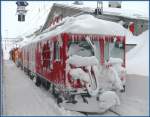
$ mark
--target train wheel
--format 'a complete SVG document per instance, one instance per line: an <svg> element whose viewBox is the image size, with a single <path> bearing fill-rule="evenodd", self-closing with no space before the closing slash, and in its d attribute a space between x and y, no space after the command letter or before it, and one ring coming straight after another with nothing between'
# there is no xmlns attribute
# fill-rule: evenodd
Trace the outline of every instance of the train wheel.
<svg viewBox="0 0 150 117"><path fill-rule="evenodd" d="M76 104L77 102L75 99L75 95L71 95L67 97L69 98L66 100L69 100L65 103L69 103Z"/></svg>
<svg viewBox="0 0 150 117"><path fill-rule="evenodd" d="M48 90L50 89L50 85L51 85L47 80L46 85L45 87L47 91Z"/></svg>
<svg viewBox="0 0 150 117"><path fill-rule="evenodd" d="M30 72L30 79L33 80L34 76L34 74L33 76Z"/></svg>
<svg viewBox="0 0 150 117"><path fill-rule="evenodd" d="M58 105L63 102L63 100L60 95L59 97L58 95L57 102Z"/></svg>
<svg viewBox="0 0 150 117"><path fill-rule="evenodd" d="M56 91L55 85L53 85L52 88L52 93L55 98L58 98L58 93Z"/></svg>
<svg viewBox="0 0 150 117"><path fill-rule="evenodd" d="M30 78L30 71L31 70L27 69L27 74Z"/></svg>
<svg viewBox="0 0 150 117"><path fill-rule="evenodd" d="M48 81L44 80L42 82L43 87L47 90L51 89L50 88L50 83Z"/></svg>
<svg viewBox="0 0 150 117"><path fill-rule="evenodd" d="M37 87L38 85L38 88L41 84L41 79L38 77L36 77L36 82L35 83Z"/></svg>

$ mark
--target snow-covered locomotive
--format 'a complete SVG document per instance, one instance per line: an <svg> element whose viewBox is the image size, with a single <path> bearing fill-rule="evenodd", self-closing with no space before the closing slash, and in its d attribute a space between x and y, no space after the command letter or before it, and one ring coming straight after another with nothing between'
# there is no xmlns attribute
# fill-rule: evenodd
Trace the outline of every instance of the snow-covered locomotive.
<svg viewBox="0 0 150 117"><path fill-rule="evenodd" d="M51 28L42 33L31 41L21 46L21 60L20 62L22 67L30 76L32 79L34 76L36 86L40 86L42 84L48 89L52 90L52 92L57 99L57 102L62 106L68 109L73 110L79 111L98 112L103 112L112 107L120 103L119 98L116 93L116 91L123 91L125 87L125 77L126 73L125 68L125 32L124 28L120 25L116 23L111 22L98 19L90 15L81 15L81 16L66 18Z"/></svg>

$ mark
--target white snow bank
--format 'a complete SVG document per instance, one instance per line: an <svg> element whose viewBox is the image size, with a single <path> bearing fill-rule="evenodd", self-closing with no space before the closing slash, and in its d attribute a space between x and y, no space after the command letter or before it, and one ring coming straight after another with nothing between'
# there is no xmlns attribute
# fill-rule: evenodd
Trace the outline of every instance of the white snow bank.
<svg viewBox="0 0 150 117"><path fill-rule="evenodd" d="M107 110L112 107L118 105L120 105L120 101L118 96L117 96L115 92L111 91L107 91L99 95L100 102L99 103L99 107L102 112Z"/></svg>
<svg viewBox="0 0 150 117"><path fill-rule="evenodd" d="M126 44L138 44L138 40L139 41L137 38L136 40L137 36L135 36L132 34L133 33L128 30L130 29L126 29Z"/></svg>
<svg viewBox="0 0 150 117"><path fill-rule="evenodd" d="M76 55L74 55L70 57L69 58L67 61L67 63L72 64L70 65L75 65L77 67L85 66L89 66L98 65L98 61L96 57L95 56L87 57L83 57Z"/></svg>
<svg viewBox="0 0 150 117"><path fill-rule="evenodd" d="M3 57L4 60L8 60L10 56L9 51L5 50L3 50L3 54L4 52Z"/></svg>
<svg viewBox="0 0 150 117"><path fill-rule="evenodd" d="M126 29L126 44L140 44L142 42L140 41L144 39L142 39L143 37L142 36L144 35L142 34L138 36L135 36L132 34L133 33L128 30L130 29Z"/></svg>
<svg viewBox="0 0 150 117"><path fill-rule="evenodd" d="M127 53L127 73L130 74L137 74L141 75L148 76L149 72L149 33L150 32L146 31L145 32L141 34L141 35L137 37L139 40L139 44L134 48Z"/></svg>

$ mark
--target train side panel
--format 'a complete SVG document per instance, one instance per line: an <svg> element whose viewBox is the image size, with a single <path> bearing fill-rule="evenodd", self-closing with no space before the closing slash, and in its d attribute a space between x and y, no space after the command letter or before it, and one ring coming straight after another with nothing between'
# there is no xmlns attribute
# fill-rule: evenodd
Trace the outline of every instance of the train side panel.
<svg viewBox="0 0 150 117"><path fill-rule="evenodd" d="M60 43L58 40L58 36L54 36L56 37L53 37L43 40L39 42L37 42L35 51L36 65L35 63L36 69L36 71L37 75L43 78L44 78L50 82L55 84L56 85L61 86L59 87L65 86L65 78L64 73L65 75L64 66L64 56L63 52L64 48L62 44L61 46Z"/></svg>
<svg viewBox="0 0 150 117"><path fill-rule="evenodd" d="M28 69L30 73L31 74L35 74L35 43L31 43L28 47L27 50L28 48L29 56L29 61L28 64L29 62Z"/></svg>

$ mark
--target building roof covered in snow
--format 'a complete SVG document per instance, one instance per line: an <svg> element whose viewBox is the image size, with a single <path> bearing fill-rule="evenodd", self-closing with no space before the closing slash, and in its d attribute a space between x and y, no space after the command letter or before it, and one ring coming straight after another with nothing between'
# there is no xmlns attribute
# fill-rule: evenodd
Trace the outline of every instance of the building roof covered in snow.
<svg viewBox="0 0 150 117"><path fill-rule="evenodd" d="M134 34L137 35L141 33L147 29L148 27L148 17L144 17L144 16L140 14L140 15L131 11L130 12L123 9L112 8L108 8L103 10L103 14L102 15L98 15L96 16L97 18L106 20L116 22L123 21L127 25L131 22L135 22L137 24L141 24L135 27L140 28L140 30L135 30ZM56 14L59 15L60 15L64 18L68 16L71 16L82 13L88 13L93 14L94 12L94 8L84 6L84 5L79 6L75 5L56 4L55 3L52 7L51 11L50 11L46 21L41 31L43 31L47 28L49 27L49 23L52 21Z"/></svg>

